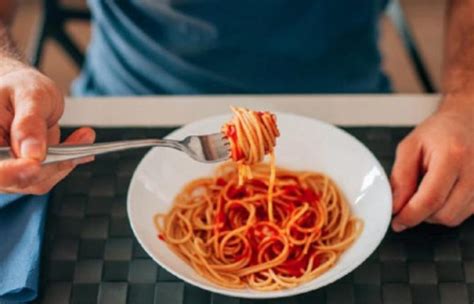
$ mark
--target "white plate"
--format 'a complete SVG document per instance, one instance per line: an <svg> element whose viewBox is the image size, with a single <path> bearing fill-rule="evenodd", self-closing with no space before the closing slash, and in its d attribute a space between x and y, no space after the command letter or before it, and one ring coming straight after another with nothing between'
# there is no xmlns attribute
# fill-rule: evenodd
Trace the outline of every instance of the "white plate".
<svg viewBox="0 0 474 304"><path fill-rule="evenodd" d="M274 298L299 294L322 287L342 277L360 265L376 248L385 234L391 218L391 190L386 176L380 164L369 150L351 135L333 126L317 120L291 114L277 113L278 124L281 134L277 142L276 152L277 164L292 169L301 169L325 172L334 179L346 196L356 216L364 220L364 230L358 239L342 256L335 266L318 278L294 288L267 292L244 289L230 289L221 287L204 279L170 250L163 241L158 240L152 220L153 214L166 212L170 209L174 197L185 183L195 178L210 174L215 166L196 162L182 153L169 149L154 148L143 159L134 173L129 189L127 206L128 214L134 234L147 253L160 265L174 275L189 283L210 291L231 296L250 298ZM230 119L229 114L206 119L189 124L171 134L169 138L181 139L188 135L213 133L219 130L222 124Z"/></svg>

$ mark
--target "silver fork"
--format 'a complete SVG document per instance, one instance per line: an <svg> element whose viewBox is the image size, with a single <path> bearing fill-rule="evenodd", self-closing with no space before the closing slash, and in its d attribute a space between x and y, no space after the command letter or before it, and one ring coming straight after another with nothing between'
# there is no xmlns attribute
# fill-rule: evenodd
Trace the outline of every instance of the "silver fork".
<svg viewBox="0 0 474 304"><path fill-rule="evenodd" d="M111 142L80 145L67 145L49 146L46 158L43 163L45 164L58 162L86 157L138 148L149 147L166 147L175 149L184 152L197 161L207 163L213 163L223 161L228 159L230 155L229 144L228 140L223 137L221 133L195 136L189 136L180 141L176 140L149 139L137 140L128 140ZM0 160L10 159L14 157L10 147L0 147Z"/></svg>

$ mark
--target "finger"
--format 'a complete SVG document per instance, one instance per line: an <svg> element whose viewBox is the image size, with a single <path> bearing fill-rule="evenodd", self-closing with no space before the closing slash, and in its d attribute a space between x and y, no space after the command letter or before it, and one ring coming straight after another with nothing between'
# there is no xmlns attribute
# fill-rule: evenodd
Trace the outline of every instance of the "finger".
<svg viewBox="0 0 474 304"><path fill-rule="evenodd" d="M26 186L30 184L38 175L41 169L40 165L37 161L26 159L14 159L8 160L0 161L0 189L15 187L21 188Z"/></svg>
<svg viewBox="0 0 474 304"><path fill-rule="evenodd" d="M65 140L63 144L65 145L78 144L91 144L95 141L96 137L96 134L94 130L88 127L83 127L75 131ZM86 157L74 160L72 162L76 165L88 163L93 161L96 158L93 156L89 156L91 157Z"/></svg>
<svg viewBox="0 0 474 304"><path fill-rule="evenodd" d="M23 102L17 104L15 111L15 116L13 120L10 132L11 136L11 145L17 157L34 159L40 161L44 160L47 144L47 121L42 112L38 107L38 103L34 100L23 100Z"/></svg>
<svg viewBox="0 0 474 304"><path fill-rule="evenodd" d="M8 132L6 130L1 127L0 128L0 146L8 146L9 144L9 142L8 137L9 139Z"/></svg>
<svg viewBox="0 0 474 304"><path fill-rule="evenodd" d="M48 144L49 145L57 145L60 141L60 134L61 134L59 125L57 124L55 124L55 125L49 128L47 132Z"/></svg>
<svg viewBox="0 0 474 304"><path fill-rule="evenodd" d="M7 109L8 107L7 105L3 104L4 105L0 105L0 146L9 146L9 136L11 123L13 118L13 114ZM0 90L0 98L2 98L1 89ZM8 96L5 97L8 101Z"/></svg>
<svg viewBox="0 0 474 304"><path fill-rule="evenodd" d="M422 152L419 144L408 138L397 147L396 157L391 176L391 184L393 192L393 214L397 214L400 210L408 201L412 197L416 190L419 177Z"/></svg>
<svg viewBox="0 0 474 304"><path fill-rule="evenodd" d="M459 225L461 223L468 217L472 214L471 202L474 198L474 193L472 183L470 183L468 178L464 177L459 179L454 186L448 198L446 203L440 210L435 213L429 218L429 222L434 223L442 224L450 227Z"/></svg>
<svg viewBox="0 0 474 304"><path fill-rule="evenodd" d="M39 195L45 194L49 192L53 187L66 177L75 169L77 165L84 164L90 162L94 160L93 156L87 157L67 162L63 162L61 166L63 168L59 172L57 169L53 169L53 172L51 176L32 186L22 189L23 192L28 193Z"/></svg>
<svg viewBox="0 0 474 304"><path fill-rule="evenodd" d="M45 156L47 143L47 132L48 128L55 125L62 114L64 102L61 94L50 80L39 74L36 76L39 82L34 86L29 87L19 90L14 90L11 97L14 115L10 132L11 136L11 143L13 150L18 157L29 158L39 160L43 160Z"/></svg>
<svg viewBox="0 0 474 304"><path fill-rule="evenodd" d="M64 144L68 145L69 144L86 144L93 143L95 140L96 135L94 130L88 127L83 127L74 131L64 142Z"/></svg>
<svg viewBox="0 0 474 304"><path fill-rule="evenodd" d="M50 164L43 166L41 173L43 179L23 190L25 192L36 194L43 194L48 192L59 182L63 179L78 165L93 161L95 157L86 157L79 159ZM64 144L89 144L94 142L95 138L95 132L89 128L81 128L72 133L65 141Z"/></svg>
<svg viewBox="0 0 474 304"><path fill-rule="evenodd" d="M458 176L458 167L454 166L448 157L439 155L434 155L428 166L428 170L421 183L418 190L405 206L399 212L392 222L392 227L394 231L398 232L418 224L440 209L445 202Z"/></svg>
<svg viewBox="0 0 474 304"><path fill-rule="evenodd" d="M66 161L45 165L43 166L40 174L43 178L37 181L40 183L47 180L55 180L59 181L72 171L76 165L83 163L87 161L91 161L91 159L78 159L76 160ZM92 129L88 128L80 128L72 133L63 143L64 145L79 144L89 144L94 142L95 138L95 133Z"/></svg>

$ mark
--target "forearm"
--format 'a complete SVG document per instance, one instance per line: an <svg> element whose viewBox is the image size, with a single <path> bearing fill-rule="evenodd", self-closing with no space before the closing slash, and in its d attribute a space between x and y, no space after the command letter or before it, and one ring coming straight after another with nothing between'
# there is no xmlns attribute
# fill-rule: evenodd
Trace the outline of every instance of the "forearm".
<svg viewBox="0 0 474 304"><path fill-rule="evenodd" d="M3 24L9 25L12 23L16 10L17 5L17 1L15 0L1 0L0 3L0 22L1 20Z"/></svg>
<svg viewBox="0 0 474 304"><path fill-rule="evenodd" d="M16 47L14 42L10 34L9 29L14 17L16 9L17 2L14 0L1 0L0 3L0 75L3 75L26 63L25 59Z"/></svg>
<svg viewBox="0 0 474 304"><path fill-rule="evenodd" d="M5 74L18 67L24 65L26 61L16 47L14 42L10 34L8 26L4 23L0 21L0 75Z"/></svg>
<svg viewBox="0 0 474 304"><path fill-rule="evenodd" d="M450 0L448 3L444 48L444 56L442 86L442 92L445 96L444 101L440 108L452 107L456 103L456 107L463 106L474 109L474 0ZM460 96L470 96L473 98L457 98Z"/></svg>

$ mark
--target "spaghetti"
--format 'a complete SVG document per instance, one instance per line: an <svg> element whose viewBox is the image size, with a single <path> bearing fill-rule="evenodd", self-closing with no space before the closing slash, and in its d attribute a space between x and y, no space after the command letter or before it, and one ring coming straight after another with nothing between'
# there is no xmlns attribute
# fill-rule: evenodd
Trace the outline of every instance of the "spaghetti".
<svg viewBox="0 0 474 304"><path fill-rule="evenodd" d="M306 171L293 171L277 167L273 164L258 163L266 153L272 153L278 129L269 125L262 126L263 118L246 125L243 119L250 113L233 110L243 116L233 120L237 135L232 153L239 151L238 155L231 154L234 162L226 163L217 168L214 176L197 179L187 184L177 196L169 213L155 215L154 222L160 233L159 237L178 255L204 277L215 283L228 288L241 288L248 287L260 290L274 290L293 287L313 279L328 270L359 235L362 229L362 222L351 215L350 208L335 183L325 174ZM265 135L259 137L258 126L262 133L272 129L272 139L265 139ZM251 172L251 177L241 178L242 171L241 166L247 166L246 173ZM253 148L257 141L267 147ZM233 128L228 124L224 131Z"/></svg>
<svg viewBox="0 0 474 304"><path fill-rule="evenodd" d="M239 165L239 185L242 185L245 178L252 178L251 170L249 166L263 161L266 154L270 154L271 160L271 166L274 167L274 157L273 150L276 144L276 139L279 135L279 131L276 124L276 116L269 112L253 111L243 108L230 107L234 114L233 119L222 127L222 132L228 139L230 143L231 153L230 152L231 159Z"/></svg>

